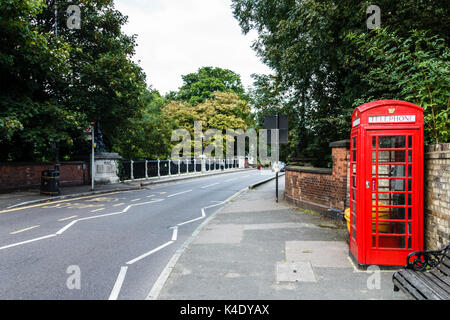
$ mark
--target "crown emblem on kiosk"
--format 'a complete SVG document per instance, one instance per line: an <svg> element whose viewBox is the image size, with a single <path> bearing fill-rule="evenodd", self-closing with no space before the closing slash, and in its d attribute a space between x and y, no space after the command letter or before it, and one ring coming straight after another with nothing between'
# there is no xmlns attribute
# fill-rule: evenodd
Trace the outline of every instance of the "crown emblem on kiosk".
<svg viewBox="0 0 450 320"><path fill-rule="evenodd" d="M394 107L392 108L388 108L389 115L390 114L394 114L396 110L396 108Z"/></svg>

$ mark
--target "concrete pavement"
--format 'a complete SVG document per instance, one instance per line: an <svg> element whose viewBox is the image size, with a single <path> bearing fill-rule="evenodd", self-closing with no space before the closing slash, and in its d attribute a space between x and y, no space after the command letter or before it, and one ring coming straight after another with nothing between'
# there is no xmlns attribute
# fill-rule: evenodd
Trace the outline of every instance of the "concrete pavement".
<svg viewBox="0 0 450 320"><path fill-rule="evenodd" d="M225 299L259 300L321 299L407 299L402 293L393 293L392 271L378 270L370 267L367 271L357 270L348 255L347 231L344 223L326 218L312 211L300 209L282 200L275 204L274 185L273 181L254 189L246 192L215 215L207 224L197 230L198 234L184 249L160 290L154 293L157 299ZM284 187L284 179L280 180L280 189Z"/></svg>

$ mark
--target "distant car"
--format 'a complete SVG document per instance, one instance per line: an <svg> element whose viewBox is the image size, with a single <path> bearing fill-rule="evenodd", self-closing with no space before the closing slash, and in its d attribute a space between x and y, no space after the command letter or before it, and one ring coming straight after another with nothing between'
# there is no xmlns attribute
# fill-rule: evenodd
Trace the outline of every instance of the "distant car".
<svg viewBox="0 0 450 320"><path fill-rule="evenodd" d="M285 163L280 161L277 162L274 162L272 165L272 172L276 172L277 171L276 169L278 168L280 173L285 171Z"/></svg>

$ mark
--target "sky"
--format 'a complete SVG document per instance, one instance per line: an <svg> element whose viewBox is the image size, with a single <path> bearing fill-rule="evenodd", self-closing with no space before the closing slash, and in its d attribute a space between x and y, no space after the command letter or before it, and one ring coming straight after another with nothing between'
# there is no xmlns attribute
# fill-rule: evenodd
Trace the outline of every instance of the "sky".
<svg viewBox="0 0 450 320"><path fill-rule="evenodd" d="M137 41L136 56L132 59L142 67L147 76L147 83L162 94L177 90L182 84L182 75L195 72L202 66L218 67L231 70L239 74L245 89L252 84L251 73L268 74L272 71L261 62L251 47L252 42L256 39L256 33L243 35L237 20L233 17L230 0L115 0L115 6L119 11L128 16L128 23L121 29L127 34L137 34Z"/></svg>

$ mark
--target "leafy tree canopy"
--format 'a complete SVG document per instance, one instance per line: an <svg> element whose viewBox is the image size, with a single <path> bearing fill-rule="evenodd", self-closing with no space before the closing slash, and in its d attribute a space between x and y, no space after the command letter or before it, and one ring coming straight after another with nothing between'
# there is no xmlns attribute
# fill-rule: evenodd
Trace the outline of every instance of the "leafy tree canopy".
<svg viewBox="0 0 450 320"><path fill-rule="evenodd" d="M230 70L216 67L201 67L196 73L192 73L182 76L183 84L176 95L176 99L180 101L185 101L193 105L203 102L207 99L211 98L214 92L231 92L236 94L243 99L244 95L244 89L239 75Z"/></svg>

